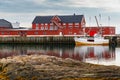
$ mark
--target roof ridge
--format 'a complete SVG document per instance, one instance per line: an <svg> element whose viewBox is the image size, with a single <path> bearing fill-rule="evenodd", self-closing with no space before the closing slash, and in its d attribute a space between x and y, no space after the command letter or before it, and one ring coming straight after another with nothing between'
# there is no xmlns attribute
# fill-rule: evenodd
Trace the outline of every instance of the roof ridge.
<svg viewBox="0 0 120 80"><path fill-rule="evenodd" d="M74 14L76 15L72 14L74 15L47 15L43 16L45 15L39 15L35 17L47 17L50 16L48 17L52 16L50 17L55 16L85 16L83 15L78 15Z"/></svg>
<svg viewBox="0 0 120 80"><path fill-rule="evenodd" d="M81 22L84 15L57 15L58 16L61 20L62 22L67 23L77 23ZM57 16L55 15L53 16L54 15L48 16L49 15L45 16L36 16L32 23L50 23L51 18L55 16Z"/></svg>

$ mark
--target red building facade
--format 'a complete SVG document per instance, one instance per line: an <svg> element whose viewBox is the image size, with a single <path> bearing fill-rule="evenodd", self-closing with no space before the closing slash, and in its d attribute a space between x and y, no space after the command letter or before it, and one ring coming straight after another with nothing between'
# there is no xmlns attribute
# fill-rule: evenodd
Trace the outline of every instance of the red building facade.
<svg viewBox="0 0 120 80"><path fill-rule="evenodd" d="M87 33L87 35L92 36L93 36L97 33L100 33L101 31L102 36L110 36L115 35L115 27L111 26L104 26L100 27L86 27L85 29L85 33Z"/></svg>
<svg viewBox="0 0 120 80"><path fill-rule="evenodd" d="M86 27L86 22L84 16L85 15L74 15L76 14L72 15L58 16L57 15L55 16L36 16L32 23L32 29L14 29L10 28L12 29L7 28L6 30L7 24L4 29L0 29L0 37L9 37L13 36L14 38L14 36L19 37L17 36L33 37L50 36L62 36L60 35L69 36L84 36L84 34L87 34L89 36L93 36L97 33L101 32L103 36L107 35L107 36L111 35L115 35L115 27L106 26L98 27Z"/></svg>
<svg viewBox="0 0 120 80"><path fill-rule="evenodd" d="M37 16L34 20L32 24L32 29L41 31L41 35L62 35L60 34L67 35L75 35L73 34L80 35L81 33L81 31L80 31L82 27L85 27L86 21L85 23L85 19L83 15L71 15L67 16Z"/></svg>

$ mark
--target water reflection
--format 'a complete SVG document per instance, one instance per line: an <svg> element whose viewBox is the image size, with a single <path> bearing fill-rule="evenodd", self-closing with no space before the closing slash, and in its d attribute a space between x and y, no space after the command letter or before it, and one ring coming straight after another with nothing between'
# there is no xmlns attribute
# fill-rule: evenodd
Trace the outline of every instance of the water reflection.
<svg viewBox="0 0 120 80"><path fill-rule="evenodd" d="M13 45L7 44L9 45L0 45L0 58L4 58L9 56L22 55L27 55L38 54L47 55L60 57L64 58L68 58L70 53L74 54L74 46L72 45L73 46L67 45L56 45L58 44L54 45Z"/></svg>
<svg viewBox="0 0 120 80"><path fill-rule="evenodd" d="M74 51L75 51L76 54L79 54L80 57L81 55L83 59L82 60L83 62L87 62L97 64L105 64L101 62L106 62L115 61L116 56L115 55L115 49L113 48L108 47L110 46L79 46L81 47L76 47Z"/></svg>
<svg viewBox="0 0 120 80"><path fill-rule="evenodd" d="M112 48L108 46L81 46L77 47L68 45L59 45L55 44L57 45L0 45L0 58L4 58L9 56L24 55L31 55L35 54L44 55L54 56L64 58L70 58L81 61L86 62L100 64L108 64L108 63L112 65L113 64L117 65L116 64L112 62L115 62L117 60L116 57L115 48Z"/></svg>

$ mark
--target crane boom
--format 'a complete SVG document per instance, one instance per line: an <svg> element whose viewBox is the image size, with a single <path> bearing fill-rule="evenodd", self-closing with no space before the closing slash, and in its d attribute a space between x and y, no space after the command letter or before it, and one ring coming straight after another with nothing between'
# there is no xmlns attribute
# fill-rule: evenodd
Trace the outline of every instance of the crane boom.
<svg viewBox="0 0 120 80"><path fill-rule="evenodd" d="M96 15L95 18L98 28L99 26L99 25Z"/></svg>
<svg viewBox="0 0 120 80"><path fill-rule="evenodd" d="M102 34L102 27L100 27L96 16L95 15L96 22L99 29L99 34L103 35Z"/></svg>

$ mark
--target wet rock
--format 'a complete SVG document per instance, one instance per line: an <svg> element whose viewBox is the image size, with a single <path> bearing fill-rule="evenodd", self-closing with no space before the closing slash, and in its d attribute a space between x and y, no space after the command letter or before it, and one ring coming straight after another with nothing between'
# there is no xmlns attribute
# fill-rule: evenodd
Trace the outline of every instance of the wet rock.
<svg viewBox="0 0 120 80"><path fill-rule="evenodd" d="M87 63L85 63L77 61L67 58L68 59L63 59L52 56L40 55L26 55L22 56L17 56L9 57L5 59L5 58L0 60L0 79L7 80L7 79L10 80L68 80L76 80L81 78L85 79L86 76L88 80L88 77L92 78L94 80L93 78L100 78L101 76L101 79L119 79L120 73L120 67L114 66L109 66L95 65Z"/></svg>

